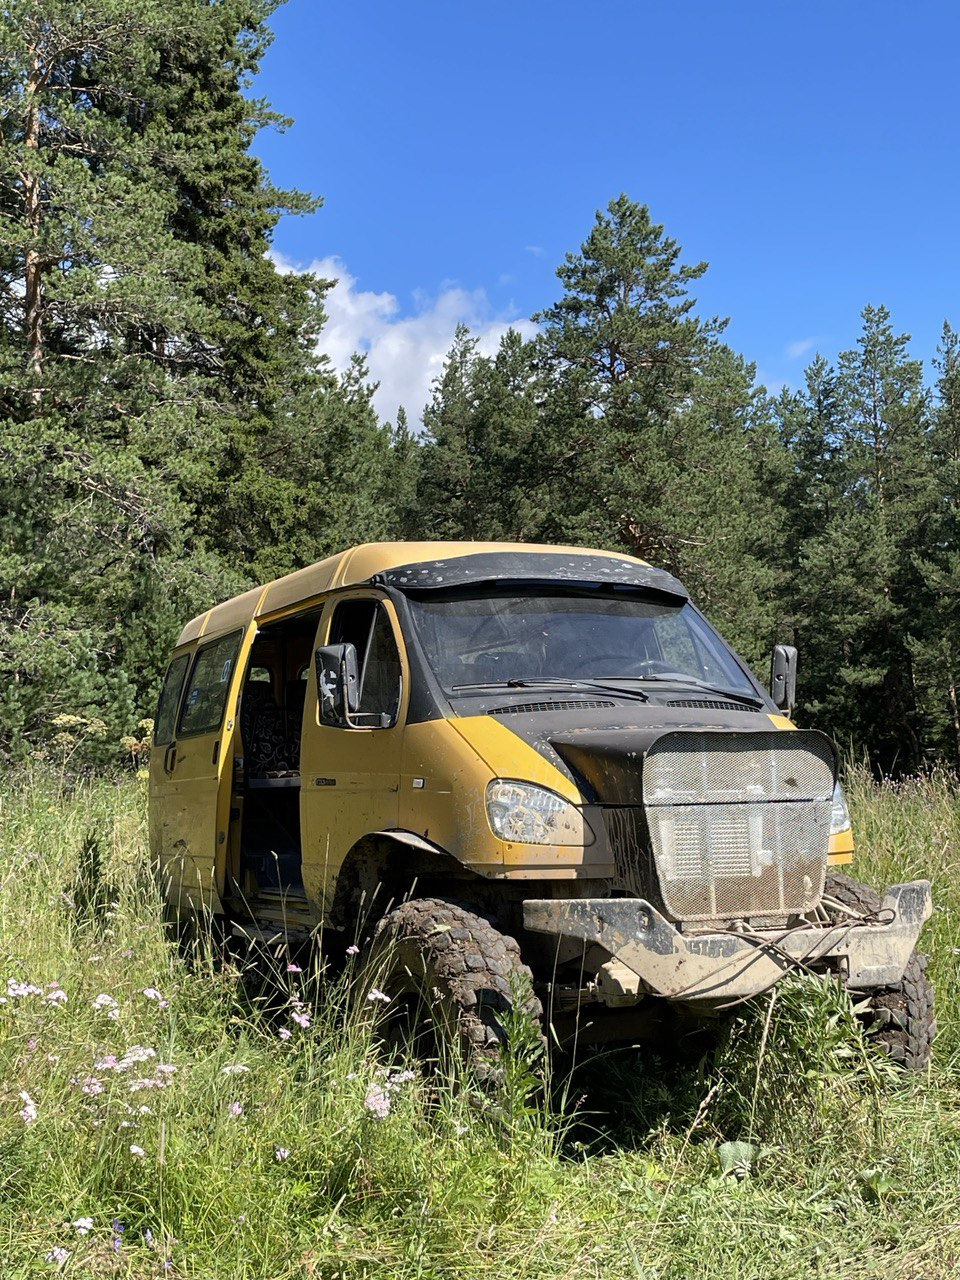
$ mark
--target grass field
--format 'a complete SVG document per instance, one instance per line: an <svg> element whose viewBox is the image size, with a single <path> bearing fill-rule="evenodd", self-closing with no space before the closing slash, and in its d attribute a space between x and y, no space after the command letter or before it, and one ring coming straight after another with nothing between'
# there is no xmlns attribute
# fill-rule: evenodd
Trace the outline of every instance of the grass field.
<svg viewBox="0 0 960 1280"><path fill-rule="evenodd" d="M960 1256L960 793L944 778L878 787L856 774L847 785L859 843L856 875L880 886L922 874L933 878L937 909L922 938L937 991L940 1031L931 1072L899 1084L862 1046L845 997L817 984L794 984L747 1012L715 1059L685 1066L639 1051L603 1055L554 1082L554 1103L542 1107L518 1049L500 1098L487 1103L377 1056L366 1019L342 1017L343 987L278 963L270 1011L261 1010L243 966L188 965L166 939L145 855L145 799L141 782L93 783L66 797L20 779L0 795L0 1248L0 1276L180 1277L233 1280L250 1277L639 1278L939 1277L957 1273Z"/></svg>

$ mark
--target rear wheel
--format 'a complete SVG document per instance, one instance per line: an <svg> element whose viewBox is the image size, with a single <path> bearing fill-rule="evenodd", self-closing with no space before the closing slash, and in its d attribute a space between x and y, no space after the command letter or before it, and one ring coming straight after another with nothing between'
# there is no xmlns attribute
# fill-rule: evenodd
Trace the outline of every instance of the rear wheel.
<svg viewBox="0 0 960 1280"><path fill-rule="evenodd" d="M866 995L870 1005L863 1015L868 1036L882 1047L891 1060L906 1069L923 1069L930 1060L932 1042L936 1032L933 988L926 975L927 956L914 951L907 964L902 980L896 985L871 990ZM859 915L871 915L881 908L881 897L875 890L841 873L831 872L827 875L824 897ZM849 920L847 911L834 910L835 918ZM823 904L830 910L829 900Z"/></svg>
<svg viewBox="0 0 960 1280"><path fill-rule="evenodd" d="M451 1043L481 1079L496 1079L507 1028L515 1008L536 1027L530 1039L543 1040L538 1026L543 1010L532 989L532 973L522 961L517 941L500 933L486 920L463 907L437 898L406 901L387 914L378 925L367 972L390 1000L386 1010L388 1030L395 1041L411 1046L420 1057L437 1060Z"/></svg>

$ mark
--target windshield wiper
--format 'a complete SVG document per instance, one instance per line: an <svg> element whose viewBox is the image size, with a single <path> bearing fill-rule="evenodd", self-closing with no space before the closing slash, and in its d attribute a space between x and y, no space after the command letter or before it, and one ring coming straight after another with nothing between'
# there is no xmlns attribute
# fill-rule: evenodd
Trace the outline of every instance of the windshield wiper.
<svg viewBox="0 0 960 1280"><path fill-rule="evenodd" d="M697 678L681 673L649 675L635 678L639 680L661 681L665 683L686 684L747 704L758 710L762 709L764 705L763 701L755 695L751 695L713 685Z"/></svg>
<svg viewBox="0 0 960 1280"><path fill-rule="evenodd" d="M622 687L591 680L583 680L575 678L544 677L530 680L515 678L497 682L486 682L452 686L452 692L468 690L518 689L546 687L561 687L571 690L599 691L648 702L649 696L642 690Z"/></svg>

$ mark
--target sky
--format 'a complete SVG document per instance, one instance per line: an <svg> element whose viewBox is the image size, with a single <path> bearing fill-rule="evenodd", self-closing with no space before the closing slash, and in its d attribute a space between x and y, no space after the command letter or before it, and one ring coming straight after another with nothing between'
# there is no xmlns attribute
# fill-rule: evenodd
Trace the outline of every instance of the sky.
<svg viewBox="0 0 960 1280"><path fill-rule="evenodd" d="M277 184L324 196L323 209L305 218L283 218L273 240L278 261L336 277L321 345L339 367L356 348L367 352L381 414L392 419L401 403L416 422L460 320L492 351L509 325L534 332L528 317L560 296L555 267L587 237L596 212L621 192L642 203L683 247L682 261L711 264L694 289L700 314L730 317L725 340L757 365L757 378L771 389L803 385L803 370L817 350L830 358L855 344L863 306L884 303L918 359L931 360L945 319L960 329L960 118L960 6L952 0L765 0L619 0L487 0L483 6L446 0L287 0L270 21L276 36L251 91L295 121L287 130L262 132L254 147Z"/></svg>

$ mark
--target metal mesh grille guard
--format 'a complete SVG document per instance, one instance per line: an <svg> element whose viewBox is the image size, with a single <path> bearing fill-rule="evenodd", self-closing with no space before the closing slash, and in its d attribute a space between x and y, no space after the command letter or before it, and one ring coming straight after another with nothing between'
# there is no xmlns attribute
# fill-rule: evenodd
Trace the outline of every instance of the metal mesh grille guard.
<svg viewBox="0 0 960 1280"><path fill-rule="evenodd" d="M643 793L655 865L666 910L680 921L733 919L806 912L817 906L823 891L830 830L835 767L833 748L823 734L779 731L752 733L678 731L662 735L649 750L643 764Z"/></svg>

